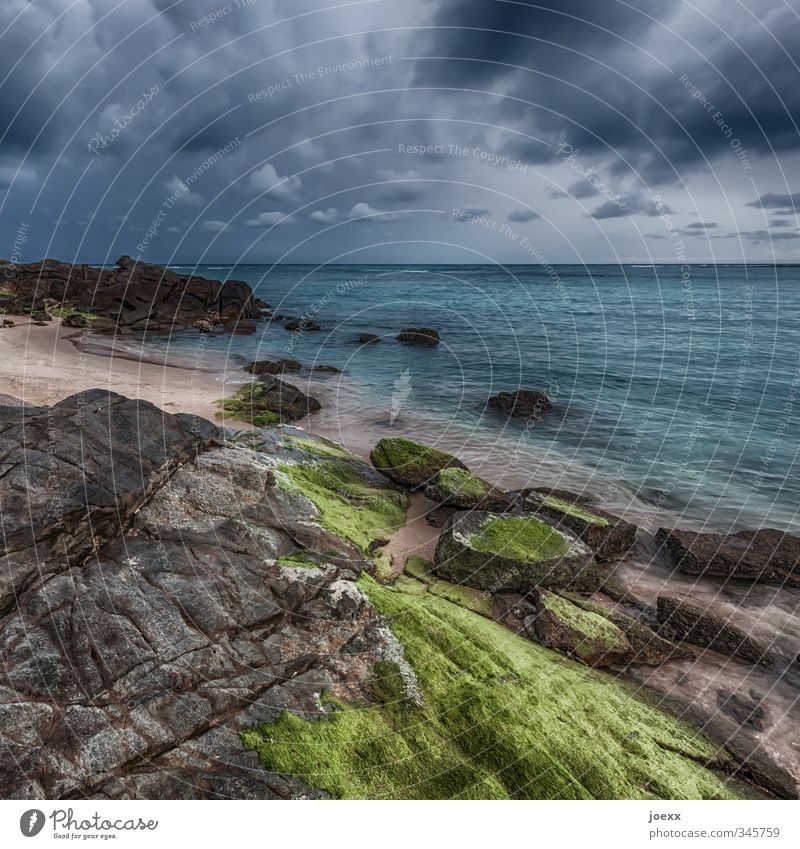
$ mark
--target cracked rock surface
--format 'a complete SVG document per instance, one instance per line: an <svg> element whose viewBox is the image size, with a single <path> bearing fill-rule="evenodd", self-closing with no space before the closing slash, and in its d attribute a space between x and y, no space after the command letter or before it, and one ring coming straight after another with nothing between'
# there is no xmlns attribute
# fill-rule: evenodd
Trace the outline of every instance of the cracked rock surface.
<svg viewBox="0 0 800 849"><path fill-rule="evenodd" d="M317 524L317 509L301 495L275 487L273 456L225 440L225 434L208 422L162 412L150 404L95 389L47 408L0 408L3 474L0 485L4 538L0 632L0 788L1 798L220 798L284 798L322 795L294 779L269 773L242 744L238 733L253 725L275 720L286 709L308 718L323 713L322 690L344 699L368 698L372 666L381 659L402 657L403 649L354 581L365 563L357 550ZM318 565L292 564L291 554L312 551ZM53 435L49 451L39 447L46 432Z"/></svg>

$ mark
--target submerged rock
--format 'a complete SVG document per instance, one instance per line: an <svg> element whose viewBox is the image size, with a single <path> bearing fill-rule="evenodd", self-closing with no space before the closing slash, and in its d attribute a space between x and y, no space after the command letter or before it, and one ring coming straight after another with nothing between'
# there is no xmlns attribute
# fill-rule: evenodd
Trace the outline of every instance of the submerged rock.
<svg viewBox="0 0 800 849"><path fill-rule="evenodd" d="M406 328L402 330L396 338L398 342L413 345L432 347L439 345L440 339L438 331L432 328L421 327L419 328Z"/></svg>
<svg viewBox="0 0 800 849"><path fill-rule="evenodd" d="M290 359L271 360L265 359L252 362L244 368L244 370L257 376L265 374L272 375L282 374L284 372L299 372L303 365L298 361Z"/></svg>
<svg viewBox="0 0 800 849"><path fill-rule="evenodd" d="M660 528L656 535L656 541L667 550L676 569L687 574L734 578L757 581L781 581L793 586L800 586L800 538L775 529L747 530L725 535Z"/></svg>
<svg viewBox="0 0 800 849"><path fill-rule="evenodd" d="M240 388L234 395L219 402L221 406L219 418L234 418L261 427L300 419L322 408L317 399L304 393L298 388L275 377L265 376Z"/></svg>
<svg viewBox="0 0 800 849"><path fill-rule="evenodd" d="M442 505L462 509L502 509L508 505L508 500L505 494L481 478L464 469L456 467L447 467L439 472L431 483L424 489L427 498Z"/></svg>
<svg viewBox="0 0 800 849"><path fill-rule="evenodd" d="M552 407L552 403L544 392L520 389L513 392L501 392L490 397L487 402L489 407L497 410L511 417L523 417L537 419Z"/></svg>
<svg viewBox="0 0 800 849"><path fill-rule="evenodd" d="M722 616L683 600L667 596L660 596L657 601L658 618L661 625L661 632L672 639L710 648L723 654L743 660L768 666L774 665L776 658L772 651Z"/></svg>
<svg viewBox="0 0 800 849"><path fill-rule="evenodd" d="M441 450L420 444L404 438L396 437L381 439L370 452L370 459L376 469L394 482L412 489L421 489L434 480L440 471L446 468L455 468L466 469L465 465L454 456Z"/></svg>
<svg viewBox="0 0 800 849"><path fill-rule="evenodd" d="M316 321L309 319L294 319L285 324L285 329L289 331L321 331L321 326Z"/></svg>
<svg viewBox="0 0 800 849"><path fill-rule="evenodd" d="M597 580L592 553L580 540L533 517L525 516L511 516L476 510L453 513L440 536L435 555L435 570L438 575L450 581L496 592L518 591L523 592L538 587L558 589L571 587L597 589Z"/></svg>
<svg viewBox="0 0 800 849"><path fill-rule="evenodd" d="M579 537L595 554L598 559L605 560L621 557L628 553L635 544L637 527L612 514L589 505L581 496L565 491L540 489L523 491L518 500L523 510L540 515L556 525L567 529Z"/></svg>
<svg viewBox="0 0 800 849"><path fill-rule="evenodd" d="M364 345L379 343L381 341L380 337L374 334L366 333L360 335L358 340L359 344Z"/></svg>

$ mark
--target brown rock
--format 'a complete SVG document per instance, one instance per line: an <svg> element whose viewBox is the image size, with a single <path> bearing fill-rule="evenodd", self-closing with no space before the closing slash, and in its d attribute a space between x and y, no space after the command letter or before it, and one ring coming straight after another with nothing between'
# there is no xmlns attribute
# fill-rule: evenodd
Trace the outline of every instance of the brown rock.
<svg viewBox="0 0 800 849"><path fill-rule="evenodd" d="M687 574L734 578L757 581L781 581L793 586L800 586L800 538L774 529L748 530L726 535L693 532L660 528L656 535L656 541L667 550L676 569Z"/></svg>
<svg viewBox="0 0 800 849"><path fill-rule="evenodd" d="M657 602L658 619L661 624L660 632L670 639L707 647L726 655L755 663L769 666L775 664L775 655L766 647L761 645L753 638L721 616L690 603L673 597L659 596Z"/></svg>
<svg viewBox="0 0 800 849"><path fill-rule="evenodd" d="M512 417L522 417L538 419L542 413L551 409L552 403L544 392L520 389L513 392L502 392L490 397L488 401L488 406Z"/></svg>
<svg viewBox="0 0 800 849"><path fill-rule="evenodd" d="M422 327L420 328L409 328L403 329L397 337L397 341L407 344L414 345L431 347L439 345L440 339L439 334L437 330L430 328Z"/></svg>

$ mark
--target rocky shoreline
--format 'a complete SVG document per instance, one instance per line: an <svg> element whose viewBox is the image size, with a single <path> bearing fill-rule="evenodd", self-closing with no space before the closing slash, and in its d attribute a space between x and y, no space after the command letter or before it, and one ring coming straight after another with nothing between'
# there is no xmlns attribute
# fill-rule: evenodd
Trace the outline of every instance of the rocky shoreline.
<svg viewBox="0 0 800 849"><path fill-rule="evenodd" d="M756 793L796 796L795 778L700 733L649 703L622 681L626 669L685 659L707 645L744 663L784 663L779 647L761 649L745 634L679 602L659 600L656 617L613 579L613 562L631 542L628 524L559 496L505 493L502 511L457 506L451 495L482 497L484 486L452 455L400 439L375 446L372 466L328 440L282 426L236 431L97 389L44 408L0 407L4 455L0 497L5 526L4 577L0 590L2 797L273 798L366 795L585 797L726 797ZM404 521L411 491L438 493L449 514L433 561L390 562L382 548ZM440 750L448 782L416 784L402 756L376 755L381 779L369 787L355 780L358 736L410 747L420 732ZM487 760L458 730L463 721L496 743L513 731L520 751L498 751ZM518 723L536 721L538 756ZM522 759L524 766L503 778L503 758ZM461 707L444 725L441 712L453 697ZM442 663L449 671L441 682L429 674ZM617 765L612 772L597 767L604 757Z"/></svg>
<svg viewBox="0 0 800 849"><path fill-rule="evenodd" d="M0 483L5 568L0 579L0 798L723 798L757 796L798 798L800 754L781 730L794 719L800 674L797 634L753 627L746 605L719 604L764 591L791 594L800 583L800 540L771 528L720 535L661 528L654 538L580 494L540 487L508 491L472 473L458 456L398 436L379 440L367 461L329 440L286 425L318 411L320 402L283 378L306 372L298 361L256 361L245 369L255 379L221 402L218 420L252 425L243 431L95 387L46 406L5 399L0 407L4 462ZM225 284L130 264L123 257L116 270L87 270L91 299L59 262L18 266L9 299L31 319L41 307L67 325L71 316L114 334L180 327L226 333L269 314L244 283ZM439 539L429 559L391 547L415 503ZM548 409L546 395L519 390L497 396L496 409L511 416ZM666 569L687 583L643 593L630 574ZM435 330L407 327L405 343L431 346ZM155 304L146 315L129 311L132 289ZM680 682L705 676L711 688L701 698Z"/></svg>

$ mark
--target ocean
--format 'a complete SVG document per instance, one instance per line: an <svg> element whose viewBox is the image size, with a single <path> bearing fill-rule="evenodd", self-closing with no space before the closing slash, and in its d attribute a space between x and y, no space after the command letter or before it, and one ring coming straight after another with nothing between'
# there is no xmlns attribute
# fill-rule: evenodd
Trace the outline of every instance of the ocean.
<svg viewBox="0 0 800 849"><path fill-rule="evenodd" d="M324 363L344 370L342 375L315 376L310 387L325 404L317 428L361 452L383 435L403 435L456 451L479 473L507 486L557 486L584 491L604 506L622 512L650 529L669 522L712 531L766 526L798 531L798 480L800 352L800 266L624 265L567 266L199 265L170 268L215 279L245 279L279 316L308 316L322 325L321 332L288 332L280 320L264 323L255 335L199 337L195 332L147 340L146 347L214 372L227 383L248 380L241 367L252 359L290 357L309 365ZM545 391L555 406L539 421L505 420L485 406L490 394L520 387ZM411 347L394 340L401 328L423 326L438 329L442 343L436 348ZM381 343L361 347L356 341L362 332L380 335Z"/></svg>

